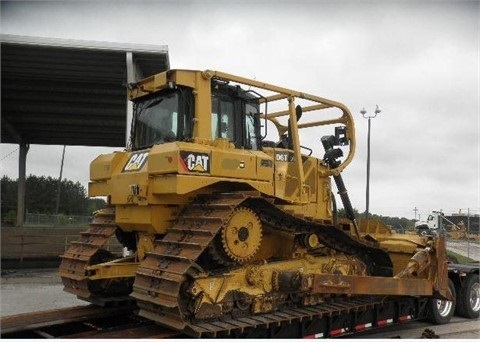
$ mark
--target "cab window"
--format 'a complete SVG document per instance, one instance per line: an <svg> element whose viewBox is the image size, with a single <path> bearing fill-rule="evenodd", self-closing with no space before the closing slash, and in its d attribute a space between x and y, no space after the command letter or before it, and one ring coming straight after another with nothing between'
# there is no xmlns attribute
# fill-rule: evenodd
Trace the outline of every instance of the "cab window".
<svg viewBox="0 0 480 342"><path fill-rule="evenodd" d="M235 128L234 107L233 102L216 97L212 97L212 139L223 138L227 139L235 143Z"/></svg>
<svg viewBox="0 0 480 342"><path fill-rule="evenodd" d="M258 126L258 109L252 105L247 103L246 106L245 123L246 131L245 148L250 149L257 150L258 148L257 144L258 140L258 135L257 137L258 129L255 128Z"/></svg>

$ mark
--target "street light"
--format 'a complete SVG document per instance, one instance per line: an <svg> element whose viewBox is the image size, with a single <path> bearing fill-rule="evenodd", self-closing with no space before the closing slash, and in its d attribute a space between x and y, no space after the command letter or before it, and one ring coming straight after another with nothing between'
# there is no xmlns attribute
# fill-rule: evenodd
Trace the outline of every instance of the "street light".
<svg viewBox="0 0 480 342"><path fill-rule="evenodd" d="M381 111L378 105L376 105L376 108L374 112L374 115L370 116L371 115L367 115L367 112L364 107L360 112L364 118L368 119L368 123L367 144L367 172L366 193L366 214L365 219L368 220L369 210L369 190L370 168L370 135L371 123L371 119L376 117Z"/></svg>

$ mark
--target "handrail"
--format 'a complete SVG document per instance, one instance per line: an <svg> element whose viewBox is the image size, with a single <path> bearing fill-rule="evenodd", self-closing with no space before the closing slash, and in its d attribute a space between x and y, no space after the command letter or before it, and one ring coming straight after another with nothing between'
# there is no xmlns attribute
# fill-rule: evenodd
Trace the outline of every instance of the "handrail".
<svg viewBox="0 0 480 342"><path fill-rule="evenodd" d="M290 124L292 125L293 143L293 147L300 174L300 183L303 179L303 168L301 165L301 158L299 158L300 145L298 131L300 129L333 124L344 124L347 128L347 134L346 138L350 146L347 156L339 165L332 169L325 165L323 171L324 175L337 175L350 163L353 158L356 146L354 120L348 108L342 103L321 97L255 80L218 71L208 69L200 73L204 79L219 79L225 81L229 81L273 92L274 94L267 96L265 100L260 101L276 101L284 99L288 99L288 109L281 111L268 114L265 117L276 126L280 136L288 130L288 127L278 122L276 118L283 116L290 116ZM302 112L321 111L326 109L335 108L341 110L341 115L337 118L300 123L297 125L295 113L295 98L311 101L317 104L306 106L302 108Z"/></svg>

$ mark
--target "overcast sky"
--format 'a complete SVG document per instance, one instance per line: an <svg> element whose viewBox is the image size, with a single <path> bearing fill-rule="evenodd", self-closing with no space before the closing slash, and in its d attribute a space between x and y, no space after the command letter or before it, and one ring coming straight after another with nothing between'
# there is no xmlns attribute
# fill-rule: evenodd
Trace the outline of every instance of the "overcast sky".
<svg viewBox="0 0 480 342"><path fill-rule="evenodd" d="M447 213L470 210L474 214L480 213L480 143L479 139L480 119L480 10L479 1L255 1L71 1L1 2L1 32L7 34L145 44L168 45L171 68L215 69L306 92L347 104L356 119L357 150L354 160L342 174L354 207L361 212L365 210L367 120L359 112L364 107L371 114L378 103L383 111L372 121L371 153L370 211L376 214L414 218L414 207L424 218L429 211L442 209ZM90 161L98 154L111 152L111 148L67 147L63 177L81 183L87 188ZM27 158L27 174L59 177L62 146L47 146L32 145ZM18 178L18 145L0 144L1 173L12 178ZM301 138L321 156L322 150L318 136L306 132Z"/></svg>

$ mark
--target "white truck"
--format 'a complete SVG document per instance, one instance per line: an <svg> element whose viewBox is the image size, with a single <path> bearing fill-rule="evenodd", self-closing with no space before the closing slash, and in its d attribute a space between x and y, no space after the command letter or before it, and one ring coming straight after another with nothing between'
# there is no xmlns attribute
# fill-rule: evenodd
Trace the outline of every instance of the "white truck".
<svg viewBox="0 0 480 342"><path fill-rule="evenodd" d="M445 223L452 225L452 229L457 230L463 229L445 217L444 213L440 211L432 211L429 215L426 221L420 221L415 222L415 229L419 235L425 236L428 235L437 235L441 233L446 234L446 228Z"/></svg>

